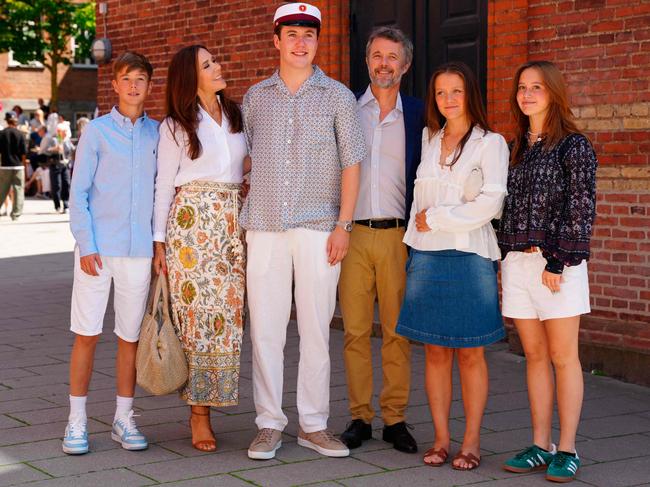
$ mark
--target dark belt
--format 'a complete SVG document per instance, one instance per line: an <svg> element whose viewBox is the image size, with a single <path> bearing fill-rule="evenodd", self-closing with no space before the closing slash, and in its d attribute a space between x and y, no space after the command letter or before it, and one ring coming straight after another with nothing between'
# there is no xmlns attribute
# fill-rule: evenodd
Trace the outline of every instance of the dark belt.
<svg viewBox="0 0 650 487"><path fill-rule="evenodd" d="M354 223L369 227L375 229L388 229L401 227L405 227L405 220L396 218L394 219L375 219L355 220Z"/></svg>

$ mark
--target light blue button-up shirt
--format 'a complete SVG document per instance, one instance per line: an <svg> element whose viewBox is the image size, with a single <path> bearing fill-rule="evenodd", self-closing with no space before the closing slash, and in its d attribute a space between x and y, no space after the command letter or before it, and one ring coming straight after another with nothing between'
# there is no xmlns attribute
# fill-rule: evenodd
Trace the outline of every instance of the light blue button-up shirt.
<svg viewBox="0 0 650 487"><path fill-rule="evenodd" d="M127 257L153 257L152 225L154 190L156 171L156 154L158 142L158 122L143 115L134 124L114 107L111 112L90 122L85 129L77 147L70 196L70 227L79 248L81 256L97 253L104 256Z"/></svg>

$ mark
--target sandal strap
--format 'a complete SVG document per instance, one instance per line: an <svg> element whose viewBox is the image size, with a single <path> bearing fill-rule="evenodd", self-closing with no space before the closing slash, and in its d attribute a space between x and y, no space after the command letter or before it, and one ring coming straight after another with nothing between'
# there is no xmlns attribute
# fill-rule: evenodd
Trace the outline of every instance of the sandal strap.
<svg viewBox="0 0 650 487"><path fill-rule="evenodd" d="M480 459L470 452L466 453L460 451L454 456L453 461L459 460L463 460L474 468L480 465Z"/></svg>
<svg viewBox="0 0 650 487"><path fill-rule="evenodd" d="M448 457L448 452L443 448L436 449L432 447L432 448L428 449L424 454L424 457L427 457L435 455L442 459L443 461L447 459Z"/></svg>

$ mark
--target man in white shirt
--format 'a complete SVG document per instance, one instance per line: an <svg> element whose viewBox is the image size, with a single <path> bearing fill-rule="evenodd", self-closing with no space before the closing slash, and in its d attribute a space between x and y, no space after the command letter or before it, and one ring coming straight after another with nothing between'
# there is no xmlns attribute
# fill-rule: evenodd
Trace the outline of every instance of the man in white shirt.
<svg viewBox="0 0 650 487"><path fill-rule="evenodd" d="M371 422L374 416L372 405L373 375L370 338L374 319L374 304L377 297L383 338L382 351L383 383L380 402L384 424L383 439L393 444L397 450L412 453L417 452L417 446L405 423L405 410L408 402L410 383L410 352L408 340L396 334L395 330L405 287L407 250L402 241L412 199L415 174L420 157L424 107L422 101L399 93L401 79L411 65L413 48L412 43L398 28L380 26L371 33L366 48L366 59L371 83L358 100L358 109L367 144L368 154L361 164L359 196L354 215L355 224L351 236L349 253L343 261L339 286L339 300L344 321L345 335L344 353L352 421L340 438L350 448L356 448L372 436Z"/></svg>

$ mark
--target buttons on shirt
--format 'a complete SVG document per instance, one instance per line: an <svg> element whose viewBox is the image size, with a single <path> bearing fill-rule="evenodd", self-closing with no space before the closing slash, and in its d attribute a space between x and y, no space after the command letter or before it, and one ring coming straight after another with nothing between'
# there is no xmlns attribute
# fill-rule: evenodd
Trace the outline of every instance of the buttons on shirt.
<svg viewBox="0 0 650 487"><path fill-rule="evenodd" d="M291 145L289 144L291 144L291 139L287 139L287 144Z"/></svg>
<svg viewBox="0 0 650 487"><path fill-rule="evenodd" d="M283 206L286 207L288 206L288 204L285 200L285 202L283 202Z"/></svg>
<svg viewBox="0 0 650 487"><path fill-rule="evenodd" d="M288 121L289 124L292 124L293 122L293 118L289 118Z"/></svg>
<svg viewBox="0 0 650 487"><path fill-rule="evenodd" d="M290 165L291 161L290 163L290 160L286 160L285 164L288 165Z"/></svg>
<svg viewBox="0 0 650 487"><path fill-rule="evenodd" d="M289 181L287 180L286 179L284 183L286 187L287 186L289 185Z"/></svg>

